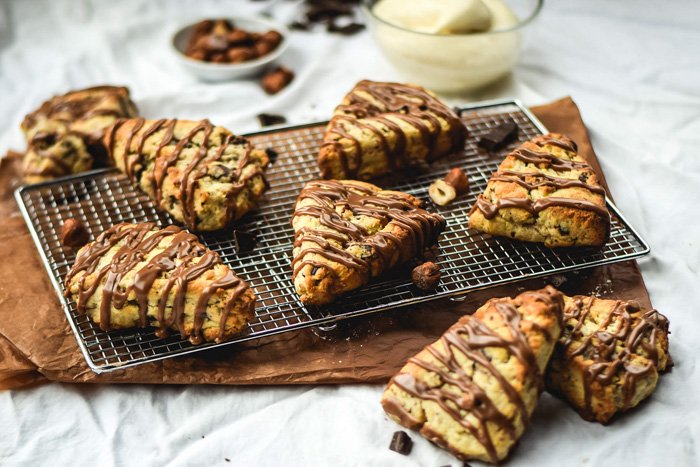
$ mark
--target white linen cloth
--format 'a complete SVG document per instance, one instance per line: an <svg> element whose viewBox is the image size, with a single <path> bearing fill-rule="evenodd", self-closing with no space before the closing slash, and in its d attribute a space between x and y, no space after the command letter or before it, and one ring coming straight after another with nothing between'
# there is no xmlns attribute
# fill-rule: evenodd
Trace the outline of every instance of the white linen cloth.
<svg viewBox="0 0 700 467"><path fill-rule="evenodd" d="M580 107L618 205L651 246L652 254L640 263L654 306L671 318L671 350L677 366L662 378L655 394L643 406L607 427L585 422L561 402L544 393L528 431L508 463L513 466L609 465L624 466L700 466L700 367L695 363L700 351L700 315L697 311L700 247L700 3L691 0L626 2L561 0L548 2L538 21L528 31L529 39L513 77L480 94L480 98L516 96L533 105L571 94ZM412 433L415 445L410 456L402 456L387 449L392 433L400 427L385 418L378 402L382 388L373 384L329 387L225 387L103 386L48 384L33 389L0 392L0 465L423 465L462 465L454 457ZM95 84L110 83L128 85L142 113L148 117L208 118L239 133L259 128L254 115L264 111L285 114L294 124L324 119L358 79L402 80L373 45L368 32L350 38L318 32L293 34L291 48L282 60L297 72L293 84L277 96L266 96L255 81L205 84L186 74L170 55L169 38L177 25L202 17L254 13L268 7L270 2L226 1L5 1L0 6L0 153L25 147L18 126L25 114L51 95ZM273 17L286 23L293 18L297 3L285 1L274 7Z"/></svg>

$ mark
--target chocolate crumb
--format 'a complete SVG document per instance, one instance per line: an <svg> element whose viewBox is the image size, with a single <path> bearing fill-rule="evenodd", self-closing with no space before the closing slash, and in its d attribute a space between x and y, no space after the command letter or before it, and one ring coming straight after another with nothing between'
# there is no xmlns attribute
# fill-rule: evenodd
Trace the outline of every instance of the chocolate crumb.
<svg viewBox="0 0 700 467"><path fill-rule="evenodd" d="M389 449L403 455L407 455L411 453L412 447L412 440L405 431L398 431L393 434Z"/></svg>
<svg viewBox="0 0 700 467"><path fill-rule="evenodd" d="M286 123L287 122L286 118L282 115L276 114L262 113L257 115L257 119L262 127L280 124Z"/></svg>
<svg viewBox="0 0 700 467"><path fill-rule="evenodd" d="M308 22L295 21L291 23L290 23L288 27L292 30L305 31L309 31L311 26Z"/></svg>
<svg viewBox="0 0 700 467"><path fill-rule="evenodd" d="M224 462L230 462L230 459L228 458L223 459L226 461Z"/></svg>
<svg viewBox="0 0 700 467"><path fill-rule="evenodd" d="M280 154L277 151L272 148L267 148L265 149L266 155L267 155L270 162L270 164L274 164Z"/></svg>
<svg viewBox="0 0 700 467"><path fill-rule="evenodd" d="M497 150L514 140L518 133L518 125L511 119L493 128L485 135L480 138L477 144L480 147L489 151Z"/></svg>

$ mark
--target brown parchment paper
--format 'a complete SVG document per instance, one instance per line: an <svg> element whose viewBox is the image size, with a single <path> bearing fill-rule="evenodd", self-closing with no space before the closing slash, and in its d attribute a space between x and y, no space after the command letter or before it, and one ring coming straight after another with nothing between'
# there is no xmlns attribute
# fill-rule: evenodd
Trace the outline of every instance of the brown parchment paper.
<svg viewBox="0 0 700 467"><path fill-rule="evenodd" d="M636 262L632 261L551 278L532 280L472 293L459 302L446 300L339 323L336 330L324 333L313 329L297 331L240 345L234 345L189 356L175 358L100 375L89 371L13 197L13 191L20 183L18 175L20 155L10 153L0 164L0 389L18 388L46 381L86 383L221 384L329 384L371 382L384 382L402 366L406 359L437 338L463 314L472 312L488 298L515 294L525 289L540 287L547 281L552 281L568 294L597 292L601 295L636 300L650 307L648 294ZM578 143L580 152L604 178L577 107L569 97L531 109L550 130L567 134Z"/></svg>

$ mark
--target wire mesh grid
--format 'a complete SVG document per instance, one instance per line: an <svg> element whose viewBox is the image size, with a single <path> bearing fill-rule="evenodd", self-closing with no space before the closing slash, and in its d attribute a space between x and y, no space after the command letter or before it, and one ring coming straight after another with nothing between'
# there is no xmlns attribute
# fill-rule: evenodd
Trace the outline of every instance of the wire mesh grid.
<svg viewBox="0 0 700 467"><path fill-rule="evenodd" d="M156 337L153 328L104 332L76 310L74 301L63 297L63 280L74 260L74 251L62 246L59 237L61 225L68 217L84 221L93 239L101 232L116 223L154 221L163 226L172 222L168 215L159 212L149 198L134 188L126 177L113 170L102 170L18 189L16 196L53 283L61 299L69 321L90 368L99 373L305 327L321 325L360 315L460 294L505 283L635 258L648 253L649 248L609 202L612 222L610 239L603 249L549 249L539 245L491 237L467 228L469 209L506 153L519 143L546 130L518 101L506 101L472 106L461 110L470 134L464 152L415 170L410 174L379 181L381 186L407 192L424 200L430 209L440 212L447 219L447 228L440 240L426 255L439 264L443 274L438 289L426 293L413 286L406 268L400 268L351 293L329 307L306 306L299 301L291 281L291 255L293 235L290 219L296 197L304 182L318 177L315 155L325 127L324 122L261 132L248 136L260 148L273 148L279 155L267 172L271 187L256 211L244 219L236 231L256 236L254 249L242 249L232 231L199 235L204 244L221 255L223 261L250 284L258 298L255 317L242 334L225 343L193 345L176 335L163 339ZM455 166L460 166L469 174L470 192L446 207L432 206L427 193L429 184ZM520 129L517 141L495 154L489 154L477 149L476 143L481 136L507 119L515 120Z"/></svg>

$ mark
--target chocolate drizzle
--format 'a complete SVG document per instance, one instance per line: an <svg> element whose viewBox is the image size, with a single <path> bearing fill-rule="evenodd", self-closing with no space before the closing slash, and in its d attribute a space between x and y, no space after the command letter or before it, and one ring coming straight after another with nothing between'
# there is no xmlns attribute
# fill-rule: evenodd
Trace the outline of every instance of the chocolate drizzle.
<svg viewBox="0 0 700 467"><path fill-rule="evenodd" d="M636 303L617 300L606 315L594 331L587 334L583 330L587 322L591 322L590 313L596 299L594 296L587 297L577 296L566 307L564 317L567 329L562 337L560 352L568 361L578 357L592 361L591 365L586 365L583 374L584 401L586 413L592 414L592 388L611 385L615 380L621 381L621 388L623 397L622 410L628 410L632 405L638 381L654 371L658 371L662 360L658 348L658 335L668 333L668 319L655 310L641 310Z"/></svg>
<svg viewBox="0 0 700 467"><path fill-rule="evenodd" d="M543 384L542 369L524 331L527 327L539 333L550 343L556 337L532 321L523 327L522 316L511 299L493 300L489 308L479 317L471 315L465 316L442 336L438 342L425 348L435 362L427 361L419 355L410 359L409 363L437 376L440 386L433 387L409 373L403 372L393 377L389 385L393 384L412 396L422 400L436 402L445 413L467 430L484 448L492 463L497 463L500 457L489 429L495 425L506 433L515 442L522 431L516 423L516 415L508 416L501 411L485 390L465 368L473 368L474 372L483 370L498 383L500 389L517 411L522 428L527 425L532 408L528 409L523 397L526 383L518 390L506 376L501 373L493 362L496 357L486 352L487 348L502 348L524 366L526 377L541 391ZM464 454L450 447L443 437L413 417L395 397L390 396L382 401L387 412L398 417L404 425L415 429L419 428L434 442L449 449L461 459L465 459ZM529 295L546 306L553 315L558 315L561 309L561 294L551 287L537 292L527 292L522 295ZM486 314L496 312L508 328L509 336L505 338L491 328L484 319ZM465 358L474 364L465 363Z"/></svg>
<svg viewBox="0 0 700 467"><path fill-rule="evenodd" d="M175 138L175 130L178 123L176 119L149 121L140 119L119 120L110 128L105 136L105 143L113 159L123 158L123 164L117 163L127 176L138 184L141 177L147 176L153 189L153 195L158 206L167 210L166 204L173 201L164 199L163 190L166 179L171 179L171 183L178 188L175 198L181 203L183 223L192 230L197 230L200 220L195 193L199 186L200 179L207 175L211 175L210 171L216 162L226 165L222 159L227 149L233 145L243 145L243 153L235 162L235 167L232 171L221 165L216 168L232 183L228 191L224 225L228 224L245 213L237 213L235 198L247 185L253 177L260 176L264 182L263 167L253 163L251 155L253 148L248 140L226 132L222 135L220 141L213 141L216 127L207 120L198 121L181 139ZM143 152L148 138L160 138L156 150ZM123 154L115 154L115 142L120 139L124 141ZM184 155L183 150L192 147L198 148L194 156ZM195 136L202 133L202 142L195 141Z"/></svg>
<svg viewBox="0 0 700 467"><path fill-rule="evenodd" d="M345 103L337 107L320 150L333 146L339 155L344 178L351 179L358 177L364 164L362 143L348 129L354 127L370 132L379 140L381 148L387 159L387 170L398 170L409 166L412 162L406 149L409 143L407 134L398 122L409 125L418 130L422 144L427 150L426 160L430 162L446 154L463 148L466 130L460 119L453 111L424 89L404 84L375 82L364 80L359 82L346 98ZM449 147L438 149L438 142L442 132L441 119L446 122L449 129ZM339 140L349 140L355 151L346 151ZM322 178L330 178L334 175L322 167ZM387 136L388 132L397 136L393 146Z"/></svg>
<svg viewBox="0 0 700 467"><path fill-rule="evenodd" d="M209 301L214 294L221 290L229 290L220 318L220 326L217 340L224 339L226 322L236 301L249 289L247 283L240 279L229 269L224 276L209 283L200 294L194 309L193 326L188 334L185 329L185 300L189 284L221 262L219 256L202 245L194 235L172 225L159 230L153 223L136 224L118 224L103 232L95 241L82 249L76 259L73 267L66 276L66 296L70 295L71 282L80 273L75 294L78 312L85 313L90 299L100 290L100 329L107 331L111 329L111 314L114 309L121 309L129 303L138 306L140 327L149 325L149 296L156 282L160 280L155 324L159 327L157 334L161 337L166 337L168 328L177 329L182 337L188 337L193 344L202 342L202 329ZM168 238L169 242L162 251L147 260L149 255ZM100 264L115 246L119 247L107 262ZM124 284L124 278L133 273L133 279ZM87 284L88 277L94 275L92 285Z"/></svg>
<svg viewBox="0 0 700 467"><path fill-rule="evenodd" d="M534 198L529 195L522 197L504 197L491 202L482 194L477 199L469 214L479 209L486 219L493 219L502 208L518 208L528 211L533 217L549 207L563 207L589 211L593 212L605 219L609 219L609 214L604 203L605 189L599 185L587 182L593 173L590 165L583 161L575 161L570 153L576 153L576 144L565 136L551 134L539 136L515 149L507 156L527 164L533 171L521 172L505 168L503 163L489 181L489 188L492 182L515 183L530 192L544 188L552 188L555 192L562 189L577 188L584 189L597 196L601 202L597 202L569 197L549 196ZM542 148L546 146L554 146L569 153L569 159L535 148ZM575 171L583 172L576 179L543 173L538 170L550 170L560 174Z"/></svg>
<svg viewBox="0 0 700 467"><path fill-rule="evenodd" d="M295 232L294 248L299 247L305 242L313 242L317 247L306 247L292 260L294 278L305 265L327 269L333 273L333 269L323 262L311 260L308 254L318 254L328 261L338 263L357 271L368 281L374 274L373 261L378 260L380 265L379 272L419 255L426 248L436 242L445 225L445 221L440 215L427 212L416 205L413 198L402 193L378 190L370 184L329 180L308 182L300 194L292 220L301 216L310 216L318 219L321 228L304 227ZM400 238L396 234L383 230L371 234L339 213L349 209L353 216L364 216L378 219L383 227L391 222L407 233L406 238ZM368 254L362 258L349 253L346 248L354 244L369 248ZM302 205L302 200L312 200L310 204Z"/></svg>

